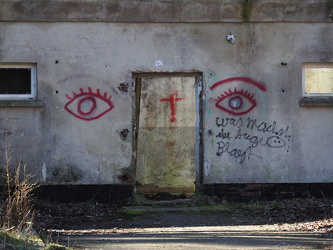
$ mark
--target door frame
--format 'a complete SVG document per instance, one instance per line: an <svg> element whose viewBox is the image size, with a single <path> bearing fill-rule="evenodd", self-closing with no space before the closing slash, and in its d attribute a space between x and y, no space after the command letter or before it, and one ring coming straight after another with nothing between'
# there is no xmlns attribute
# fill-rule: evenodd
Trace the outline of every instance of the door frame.
<svg viewBox="0 0 333 250"><path fill-rule="evenodd" d="M137 73L132 73L132 77L134 88L132 88L132 92L134 99L132 102L132 122L133 126L132 141L132 148L133 184L134 191L136 194L137 184L136 178L137 162L137 154L139 125L140 105L141 83L141 78L150 77L195 77L195 87L196 111L197 117L195 130L196 130L195 157L195 170L196 174L195 183L195 194L201 191L203 184L203 116L203 104L204 106L203 97L203 72L143 72Z"/></svg>

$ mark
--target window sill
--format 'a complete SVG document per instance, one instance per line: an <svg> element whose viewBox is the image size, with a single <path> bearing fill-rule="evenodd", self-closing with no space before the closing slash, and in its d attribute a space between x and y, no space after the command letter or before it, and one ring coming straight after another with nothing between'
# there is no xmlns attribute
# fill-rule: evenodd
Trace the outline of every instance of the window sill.
<svg viewBox="0 0 333 250"><path fill-rule="evenodd" d="M304 97L300 100L299 104L300 106L307 107L333 107L333 97Z"/></svg>
<svg viewBox="0 0 333 250"><path fill-rule="evenodd" d="M43 102L35 100L0 100L0 108L3 107L29 107L42 108L43 106Z"/></svg>

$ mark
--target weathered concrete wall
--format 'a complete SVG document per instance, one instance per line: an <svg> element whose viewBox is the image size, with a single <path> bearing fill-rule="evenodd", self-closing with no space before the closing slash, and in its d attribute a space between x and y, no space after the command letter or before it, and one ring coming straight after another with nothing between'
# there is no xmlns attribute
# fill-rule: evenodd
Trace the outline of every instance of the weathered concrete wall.
<svg viewBox="0 0 333 250"><path fill-rule="evenodd" d="M0 4L0 15L2 20L7 21L84 21L133 22L329 22L330 20L328 16L333 4L332 0L309 0L305 1L299 0L216 0L156 0L146 0L142 1L124 0L86 0L82 1L72 0L53 0L49 1L39 0L32 1L20 0L11 1L9 0L2 0Z"/></svg>
<svg viewBox="0 0 333 250"><path fill-rule="evenodd" d="M21 157L35 175L35 179L47 184L118 184L132 181L131 177L135 172L135 150L132 145L134 94L133 72L202 72L204 89L203 122L203 183L330 182L333 172L330 155L333 149L332 130L332 107L306 108L298 106L302 92L302 62L333 62L332 24L329 17L332 1L257 1L245 8L241 1L209 1L203 8L204 0L194 4L186 1L168 2L143 1L130 8L130 3L125 1L85 1L75 2L53 1L47 6L41 1L1 1L0 43L0 62L36 62L38 78L38 99L44 103L44 108L0 107L2 138L5 132L10 131L8 138L16 159ZM235 34L236 41L233 45L226 40L226 34ZM77 96L86 96L85 102L73 105ZM218 4L222 12L210 14L214 4ZM87 120L86 114L95 110L96 116ZM149 7L150 15L146 15L146 4L154 7ZM162 61L164 66L156 66L156 61ZM168 11L174 7L178 11ZM92 96L96 103L92 106Z"/></svg>
<svg viewBox="0 0 333 250"><path fill-rule="evenodd" d="M114 27L103 24L92 25L80 24L52 24L42 23L12 24L6 23L1 25L2 34L1 45L1 62L37 62L38 80L38 99L44 102L44 107L40 109L24 108L6 108L1 114L3 130L15 131L9 138L14 155L22 153L16 149L16 145L20 145L25 150L22 154L22 160L27 163L29 167L33 167L36 178L46 183L70 183L93 184L120 183L118 176L130 172L126 168L130 167L132 155L132 141L131 134L126 135L125 131L132 131L132 98L130 90L121 88L121 84L127 79L128 69L122 69L116 73L122 67L116 55L126 56L116 44L123 43L121 36L109 36L116 30L123 32L123 27ZM85 110L84 103L77 106L74 99L83 94L89 99L92 95L96 100L96 109L92 120L86 120L82 114L90 110ZM100 34L106 34L103 39Z"/></svg>

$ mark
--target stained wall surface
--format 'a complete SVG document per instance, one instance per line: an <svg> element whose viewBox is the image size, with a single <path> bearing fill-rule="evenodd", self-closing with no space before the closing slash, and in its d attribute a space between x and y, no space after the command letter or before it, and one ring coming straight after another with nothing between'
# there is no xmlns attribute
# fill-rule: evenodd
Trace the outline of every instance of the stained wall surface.
<svg viewBox="0 0 333 250"><path fill-rule="evenodd" d="M196 114L195 77L154 77L152 78L143 78L141 82L140 103L140 109L138 125L137 151L136 172L136 182L142 185L149 186L151 190L153 187L176 188L193 192L195 187L195 181L196 177L195 172L196 166L195 162L196 126L197 116Z"/></svg>
<svg viewBox="0 0 333 250"><path fill-rule="evenodd" d="M201 159L196 158L196 175L202 174L203 183L274 183L331 182L333 174L331 155L333 151L332 127L333 123L333 107L303 107L299 105L302 95L302 62L333 62L333 25L329 16L333 6L332 1L202 1L59 1L40 1L1 1L0 6L0 63L32 62L37 64L38 101L43 102L43 108L12 106L0 102L0 124L2 143L7 138L11 148L13 161L21 160L34 175L34 179L43 184L131 184L135 181L137 155L136 142L136 96L134 75L140 73L185 73L194 72L202 74L202 104L195 114L201 116L202 127L195 132L202 136L200 147L203 153ZM227 42L226 35L235 35L235 43Z"/></svg>

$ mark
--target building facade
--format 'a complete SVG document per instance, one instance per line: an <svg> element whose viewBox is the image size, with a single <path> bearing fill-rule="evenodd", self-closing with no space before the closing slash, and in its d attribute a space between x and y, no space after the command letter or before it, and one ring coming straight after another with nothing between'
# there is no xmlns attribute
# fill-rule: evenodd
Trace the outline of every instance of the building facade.
<svg viewBox="0 0 333 250"><path fill-rule="evenodd" d="M40 185L111 185L130 188L140 193L192 193L202 188L209 193L222 192L220 187L253 184L257 185L332 183L333 167L330 157L333 151L333 103L332 99L333 89L333 2L329 0L284 1L280 0L246 1L190 0L154 1L85 0L15 1L3 0L0 4L0 72L3 88L0 94L2 149L6 147L6 137L12 152L12 161L22 161Z"/></svg>

